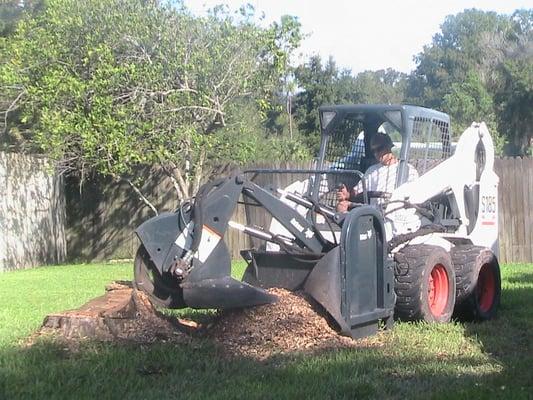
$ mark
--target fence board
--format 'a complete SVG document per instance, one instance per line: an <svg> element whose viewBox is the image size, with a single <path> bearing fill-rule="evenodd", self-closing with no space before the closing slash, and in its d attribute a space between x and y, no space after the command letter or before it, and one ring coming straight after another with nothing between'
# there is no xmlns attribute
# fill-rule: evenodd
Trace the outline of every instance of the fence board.
<svg viewBox="0 0 533 400"><path fill-rule="evenodd" d="M533 201L533 158L505 158L495 160L495 171L500 178L499 195L499 208L500 214L499 223L500 229L499 233L500 241L500 262L533 262L533 233L532 229L533 219L531 212Z"/></svg>
<svg viewBox="0 0 533 400"><path fill-rule="evenodd" d="M503 234L501 235L504 243L505 253L505 257L501 260L509 260L513 259L512 247L513 241L513 232L512 209L512 192L505 189L512 186L509 165L509 160L505 159L501 159L501 170L500 174L502 178L500 183L499 192L503 194L503 200L500 208L503 212L505 219L500 230ZM497 175L498 171L496 171Z"/></svg>
<svg viewBox="0 0 533 400"><path fill-rule="evenodd" d="M515 218L517 219L516 224L517 231L516 234L516 240L518 244L518 259L522 261L526 259L525 252L526 254L525 247L526 240L525 233L525 223L524 225L526 207L522 206L524 197L524 193L528 188L524 187L524 185L520 184L524 176L522 172L513 174L515 186L517 190L514 197L515 201L516 209ZM523 159L519 157L516 161L518 171L524 171L523 167L524 167Z"/></svg>
<svg viewBox="0 0 533 400"><path fill-rule="evenodd" d="M508 213L509 210L506 206L505 209L502 205L507 203L507 193L502 190L498 190L499 219L498 224L500 233L505 232L510 229L510 225L508 223L509 218ZM498 158L495 162L495 170L499 177L499 181L500 189L507 181L506 170L503 166L504 160ZM499 234L500 255L500 259L503 260L509 258L508 250L507 235L505 234Z"/></svg>
<svg viewBox="0 0 533 400"><path fill-rule="evenodd" d="M527 158L522 161L524 161L523 170L525 175L524 184L524 195L523 202L526 218L524 222L525 230L525 237L526 241L525 243L526 249L524 261L530 260L529 261L533 260L533 216L532 212L533 206L533 158Z"/></svg>
<svg viewBox="0 0 533 400"><path fill-rule="evenodd" d="M510 177L509 182L510 184L509 189L505 189L510 193L510 202L512 210L511 217L512 234L512 238L515 239L511 242L512 256L512 260L520 260L519 245L519 221L518 217L519 215L518 198L517 193L519 189L516 184L516 174L509 173L510 171L510 163L508 163L508 172Z"/></svg>

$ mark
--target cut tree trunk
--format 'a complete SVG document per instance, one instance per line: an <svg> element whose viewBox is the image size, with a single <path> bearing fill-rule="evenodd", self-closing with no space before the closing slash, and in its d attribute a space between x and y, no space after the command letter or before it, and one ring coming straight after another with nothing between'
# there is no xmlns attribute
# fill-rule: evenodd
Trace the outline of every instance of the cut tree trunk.
<svg viewBox="0 0 533 400"><path fill-rule="evenodd" d="M73 339L90 338L100 340L131 340L141 342L151 342L165 340L178 340L186 338L185 332L189 332L196 327L186 321L176 320L171 321L156 310L144 293L132 288L131 282L114 282L106 287L106 294L90 301L77 309L49 315L44 319L42 331L52 331L67 339Z"/></svg>

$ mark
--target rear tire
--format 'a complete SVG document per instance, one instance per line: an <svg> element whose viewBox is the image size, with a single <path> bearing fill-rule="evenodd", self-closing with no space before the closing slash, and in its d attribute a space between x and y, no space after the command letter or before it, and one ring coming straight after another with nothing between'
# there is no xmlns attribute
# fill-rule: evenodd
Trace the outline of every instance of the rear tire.
<svg viewBox="0 0 533 400"><path fill-rule="evenodd" d="M451 253L456 275L457 298L455 307L454 316L461 320L470 321L481 321L488 320L494 317L500 304L501 294L501 278L499 264L496 257L490 249L478 246L466 245L453 247Z"/></svg>
<svg viewBox="0 0 533 400"><path fill-rule="evenodd" d="M450 254L440 247L429 245L413 245L405 247L396 253L394 257L396 262L395 275L395 290L397 297L395 312L397 318L409 321L444 322L450 321L454 309L456 288L454 268L452 263Z"/></svg>

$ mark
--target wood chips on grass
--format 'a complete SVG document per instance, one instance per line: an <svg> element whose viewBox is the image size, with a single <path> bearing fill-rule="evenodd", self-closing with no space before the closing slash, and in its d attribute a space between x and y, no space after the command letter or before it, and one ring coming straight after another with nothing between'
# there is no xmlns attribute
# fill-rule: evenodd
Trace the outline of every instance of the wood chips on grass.
<svg viewBox="0 0 533 400"><path fill-rule="evenodd" d="M313 352L329 349L366 346L376 346L380 344L381 336L358 340L339 335L329 323L325 313L318 310L313 301L306 294L275 288L268 291L278 297L277 303L242 309L221 312L207 323L203 323L164 316L155 309L144 294L127 286L114 284L109 286L106 295L92 300L78 309L48 316L45 320L41 332L54 332L63 339L74 341L85 338L108 341L129 341L147 343L166 341L187 345L195 336L199 340L214 340L226 355L264 359L273 355L300 352Z"/></svg>
<svg viewBox="0 0 533 400"><path fill-rule="evenodd" d="M222 312L217 321L207 333L228 353L232 355L239 355L262 359L277 354L284 354L296 352L312 352L329 349L376 345L380 342L378 338L355 340L351 338L339 335L335 329L329 324L326 315L315 307L314 301L305 294L300 292L291 292L284 289L274 288L267 290L278 297L278 302L251 308Z"/></svg>

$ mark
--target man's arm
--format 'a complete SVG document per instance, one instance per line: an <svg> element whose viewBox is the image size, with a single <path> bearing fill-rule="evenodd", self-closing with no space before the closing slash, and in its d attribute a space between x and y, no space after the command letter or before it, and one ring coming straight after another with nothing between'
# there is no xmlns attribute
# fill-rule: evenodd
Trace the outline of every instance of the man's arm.
<svg viewBox="0 0 533 400"><path fill-rule="evenodd" d="M344 185L338 190L337 195L338 202L337 207L337 212L347 212L352 202L355 201L357 196L363 192L362 182L364 178L366 181L367 190L372 190L369 187L369 177L374 171L378 170L381 165L379 164L375 164L368 168L363 177L349 192L345 185Z"/></svg>

